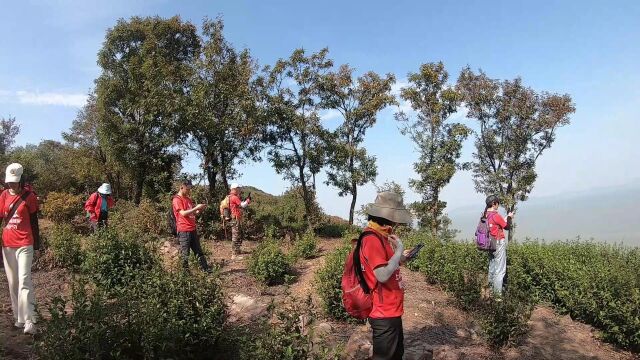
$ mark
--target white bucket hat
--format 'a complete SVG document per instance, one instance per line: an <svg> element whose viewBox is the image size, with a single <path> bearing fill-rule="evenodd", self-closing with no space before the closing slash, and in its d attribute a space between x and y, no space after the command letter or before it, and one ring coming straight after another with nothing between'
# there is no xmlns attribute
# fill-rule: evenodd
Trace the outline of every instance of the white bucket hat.
<svg viewBox="0 0 640 360"><path fill-rule="evenodd" d="M109 183L103 183L98 189L98 191L100 194L109 195L112 193L111 186Z"/></svg>
<svg viewBox="0 0 640 360"><path fill-rule="evenodd" d="M240 187L240 184L236 183L232 183L230 187L230 189L235 189Z"/></svg>
<svg viewBox="0 0 640 360"><path fill-rule="evenodd" d="M20 182L21 178L22 175L24 170L22 165L17 163L11 163L6 169L5 179L5 183L15 183Z"/></svg>
<svg viewBox="0 0 640 360"><path fill-rule="evenodd" d="M366 209L366 213L369 215L386 219L398 224L409 224L412 220L412 215L406 208L403 203L402 197L398 194L393 192L382 192L377 195L374 203L369 204Z"/></svg>

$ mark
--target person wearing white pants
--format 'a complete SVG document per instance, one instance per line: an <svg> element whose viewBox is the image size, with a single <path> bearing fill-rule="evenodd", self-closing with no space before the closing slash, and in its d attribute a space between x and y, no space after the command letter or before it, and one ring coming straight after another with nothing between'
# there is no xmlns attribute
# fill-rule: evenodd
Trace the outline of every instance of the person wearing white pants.
<svg viewBox="0 0 640 360"><path fill-rule="evenodd" d="M37 198L31 191L24 191L22 177L23 169L20 164L12 164L7 167L5 181L9 188L0 194L0 214L3 226L2 237L2 251L5 271L7 276L12 309L16 327L23 328L24 334L36 334L35 296L31 273L31 268L34 255L34 248L36 237L32 229L33 219L37 216L38 206Z"/></svg>
<svg viewBox="0 0 640 360"><path fill-rule="evenodd" d="M496 250L489 254L489 262L488 281L493 290L494 294L501 296L503 288L503 281L506 274L507 260L507 245L508 241L505 237L504 230L509 230L513 217L513 213L509 213L506 220L497 212L500 204L497 196L492 195L486 198L486 207L483 215L487 220L489 228L490 236L496 240Z"/></svg>

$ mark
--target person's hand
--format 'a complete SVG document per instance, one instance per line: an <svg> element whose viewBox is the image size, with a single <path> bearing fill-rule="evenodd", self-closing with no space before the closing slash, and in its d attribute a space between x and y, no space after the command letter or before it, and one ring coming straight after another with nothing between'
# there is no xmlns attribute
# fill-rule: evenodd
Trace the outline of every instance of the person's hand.
<svg viewBox="0 0 640 360"><path fill-rule="evenodd" d="M403 251L403 256L402 254L400 263L401 265L406 263L408 261L408 257L411 251L411 249L407 249Z"/></svg>
<svg viewBox="0 0 640 360"><path fill-rule="evenodd" d="M204 204L199 204L195 206L196 211L198 211L203 209L207 206Z"/></svg>
<svg viewBox="0 0 640 360"><path fill-rule="evenodd" d="M401 240L397 235L393 234L390 234L388 238L390 242L394 247L396 252L400 251L401 252L405 251L404 250L404 246Z"/></svg>
<svg viewBox="0 0 640 360"><path fill-rule="evenodd" d="M513 212L509 212L507 216L513 218L514 218L514 213Z"/></svg>

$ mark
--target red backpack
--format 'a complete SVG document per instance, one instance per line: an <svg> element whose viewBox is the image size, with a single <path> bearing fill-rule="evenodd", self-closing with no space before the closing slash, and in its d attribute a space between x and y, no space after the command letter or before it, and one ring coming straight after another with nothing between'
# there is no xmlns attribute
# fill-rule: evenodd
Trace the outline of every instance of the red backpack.
<svg viewBox="0 0 640 360"><path fill-rule="evenodd" d="M362 265L360 259L360 252L363 238L371 234L376 236L381 242L386 255L386 249L382 238L376 233L372 231L363 231L359 237L355 247L349 254L346 259L345 265L341 282L342 296L343 305L347 313L356 318L361 319L367 319L372 310L372 305L371 290L367 284L362 271ZM378 282L376 286L381 286Z"/></svg>

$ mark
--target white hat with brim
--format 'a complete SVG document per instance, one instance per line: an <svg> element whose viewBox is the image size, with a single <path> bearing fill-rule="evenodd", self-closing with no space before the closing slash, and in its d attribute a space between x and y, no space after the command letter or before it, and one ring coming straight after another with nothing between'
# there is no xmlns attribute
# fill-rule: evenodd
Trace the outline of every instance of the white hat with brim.
<svg viewBox="0 0 640 360"><path fill-rule="evenodd" d="M369 215L386 219L395 223L402 224L408 224L412 222L412 216L409 210L403 204L402 198L399 194L391 192L382 192L377 195L374 203L367 205L365 212Z"/></svg>
<svg viewBox="0 0 640 360"><path fill-rule="evenodd" d="M240 187L240 184L236 183L232 183L234 184L231 184L230 189L235 189Z"/></svg>
<svg viewBox="0 0 640 360"><path fill-rule="evenodd" d="M103 183L98 189L98 191L100 194L109 195L112 193L111 186L111 185L107 183Z"/></svg>
<svg viewBox="0 0 640 360"><path fill-rule="evenodd" d="M12 163L6 168L5 179L5 183L16 183L20 182L23 171L24 171L23 166L17 163Z"/></svg>

